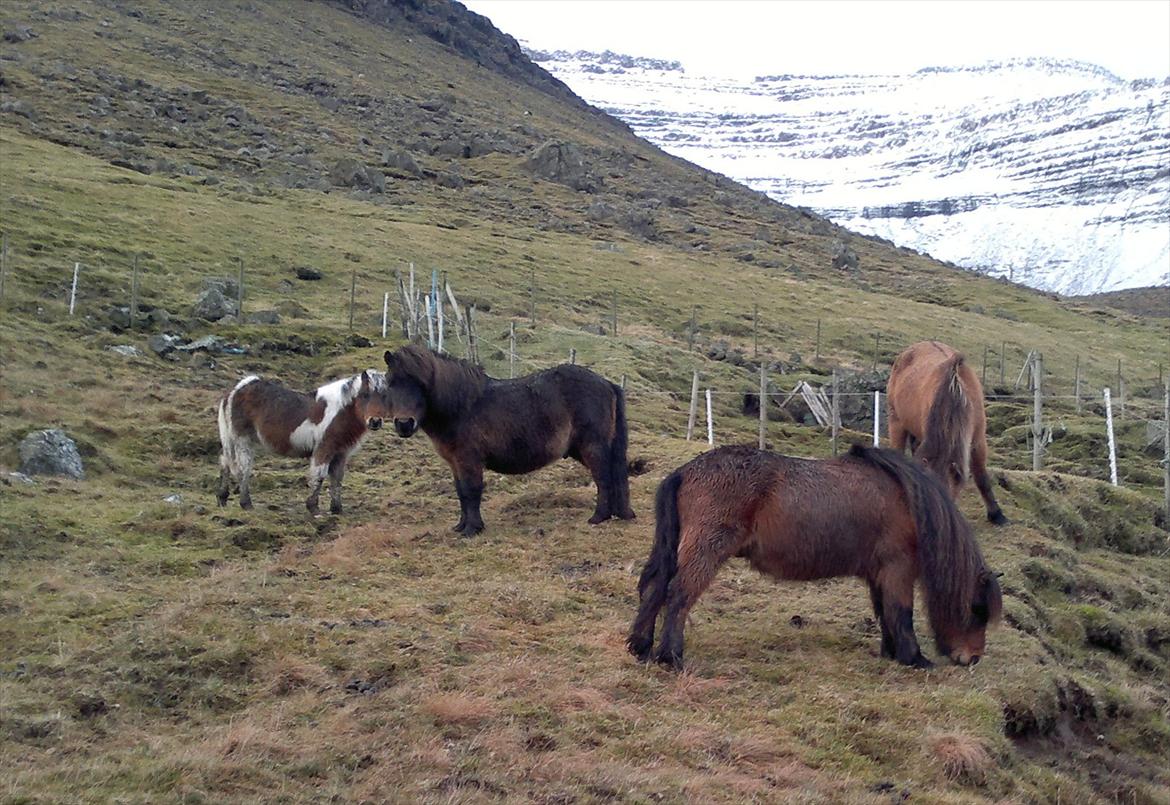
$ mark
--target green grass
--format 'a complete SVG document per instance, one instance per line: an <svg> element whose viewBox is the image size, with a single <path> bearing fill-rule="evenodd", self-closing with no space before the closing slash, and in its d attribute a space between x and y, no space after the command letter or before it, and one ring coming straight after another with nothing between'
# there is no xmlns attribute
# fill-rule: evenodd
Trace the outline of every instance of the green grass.
<svg viewBox="0 0 1170 805"><path fill-rule="evenodd" d="M726 568L691 616L688 672L678 676L636 665L622 646L651 532L656 482L706 445L683 440L692 369L715 391L718 443L755 440L756 420L740 415L737 394L757 388L755 371L702 357L711 337L752 353L751 305L759 303L763 354L793 367L775 383L824 382L833 366L868 370L877 331L884 365L909 341L937 335L981 362L983 345L1008 344L1007 387L1029 349L1042 350L1054 390L1069 389L1077 352L1091 388L1109 383L1120 357L1135 389L1150 387L1166 351L1166 324L1082 307L956 271L722 188L594 118L459 61L435 42L371 26L324 5L224 5L215 17L173 6L150 7L147 21L116 15L112 40L92 35L110 9L81 2L81 21L43 15L26 3L7 11L41 33L4 72L12 94L37 108L36 126L7 115L0 126L0 215L11 258L0 318L0 467L15 469L17 443L29 430L60 425L78 440L88 467L86 481L0 482L0 792L2 801L704 801L885 802L907 790L916 801L1168 801L1170 574L1155 455L1144 453L1142 417L1155 415L1151 395L1137 394L1119 431L1122 489L1106 484L1100 411L1059 400L1046 409L1055 429L1046 472L1030 473L1026 399L989 406L992 454L1010 527L993 530L972 490L961 499L992 565L1005 573L1006 616L979 668L913 672L881 660L865 594L855 581L775 586L736 564ZM280 458L261 459L251 513L214 508L216 398L242 374L259 371L303 388L382 361L378 332L382 293L407 263L446 271L459 298L479 303L481 352L491 373L507 376L506 331L515 318L524 371L562 361L573 347L581 363L629 384L632 458L646 465L631 485L639 521L587 527L593 493L585 470L566 462L525 477L488 477L484 535L467 542L447 532L457 515L447 468L425 442L374 433L346 475L346 514L312 519L303 510L303 466ZM126 100L96 76L101 65L164 87L197 86L240 104L291 143L326 125L334 134L313 153L323 161L357 151L361 134L393 144L412 130L341 113L205 60L214 47L275 71L333 80L344 97L362 90L401 103L453 90L467 126L505 129L521 118L543 138L568 137L631 167L606 180L609 194L689 189L688 206L661 212L656 242L584 220L585 196L523 175L516 155L448 161L423 152L427 169L457 169L473 183L462 191L398 180L385 198L287 189L235 162L233 132L202 138L132 118L92 124L143 128L147 153L193 163L221 180L142 174L111 166L101 140L78 124L95 91ZM145 343L146 333L112 333L104 311L127 302L132 254L143 254L142 300L166 308L189 338L213 332L249 347L246 355L172 361L118 356L108 346ZM247 308L292 310L275 326L191 322L188 310L205 277L233 276L244 259ZM827 456L829 439L821 429L771 422L771 447L794 455ZM785 269L738 262L733 253L764 222L785 234L757 251ZM826 258L836 237L847 237L863 261L860 277L835 276ZM619 292L620 335L595 336L581 329L608 318L611 291ZM355 329L375 343L353 348L347 324L350 280L357 269ZM77 316L65 315L73 261L84 262ZM710 229L707 251L689 246L688 220ZM698 305L699 351L688 353L686 325ZM538 322L527 323L531 269L538 285ZM66 51L80 87L50 69ZM297 265L321 268L321 282L295 280ZM817 320L822 321L821 361L813 361Z"/></svg>

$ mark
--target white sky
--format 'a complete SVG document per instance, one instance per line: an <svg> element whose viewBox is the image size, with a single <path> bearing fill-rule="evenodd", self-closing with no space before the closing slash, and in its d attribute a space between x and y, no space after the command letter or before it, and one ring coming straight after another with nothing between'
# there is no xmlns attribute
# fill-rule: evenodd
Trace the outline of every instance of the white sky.
<svg viewBox="0 0 1170 805"><path fill-rule="evenodd" d="M632 55L676 59L692 74L734 76L769 74L873 74L911 72L923 67L979 64L989 61L1032 56L1074 59L1097 64L1126 79L1170 76L1170 0L462 0L467 7L490 18L497 27L534 48L611 50Z"/></svg>

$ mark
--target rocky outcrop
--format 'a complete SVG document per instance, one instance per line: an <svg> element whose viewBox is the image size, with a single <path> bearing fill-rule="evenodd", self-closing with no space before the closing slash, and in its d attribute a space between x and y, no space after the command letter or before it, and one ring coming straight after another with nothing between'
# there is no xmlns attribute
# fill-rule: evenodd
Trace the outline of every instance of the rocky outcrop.
<svg viewBox="0 0 1170 805"><path fill-rule="evenodd" d="M20 462L19 472L29 476L38 475L56 475L79 479L84 479L84 469L80 453L75 442L64 431L57 429L30 432L19 444L18 451Z"/></svg>
<svg viewBox="0 0 1170 805"><path fill-rule="evenodd" d="M576 145L567 142L549 141L535 149L526 159L524 165L527 170L535 176L569 186L573 189L593 193L599 188L600 180L594 177L587 166L584 155Z"/></svg>

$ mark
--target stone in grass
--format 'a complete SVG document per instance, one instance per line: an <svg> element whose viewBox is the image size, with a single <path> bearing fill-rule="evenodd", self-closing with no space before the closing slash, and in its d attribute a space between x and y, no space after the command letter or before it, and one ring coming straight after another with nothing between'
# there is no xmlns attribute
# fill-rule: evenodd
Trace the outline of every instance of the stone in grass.
<svg viewBox="0 0 1170 805"><path fill-rule="evenodd" d="M84 471L81 457L75 442L59 428L30 432L21 442L18 449L20 460L19 471L29 476L40 475L61 475L77 479L84 479Z"/></svg>

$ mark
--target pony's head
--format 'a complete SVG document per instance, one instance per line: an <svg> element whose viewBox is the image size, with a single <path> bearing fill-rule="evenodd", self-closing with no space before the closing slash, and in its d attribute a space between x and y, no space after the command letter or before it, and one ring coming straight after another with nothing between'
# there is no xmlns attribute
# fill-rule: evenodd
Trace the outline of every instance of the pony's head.
<svg viewBox="0 0 1170 805"><path fill-rule="evenodd" d="M384 394L385 381L379 373L374 373L372 378L370 372L364 370L360 376L360 384L354 400L354 412L358 419L366 422L368 429L377 430L382 427L383 419L388 412Z"/></svg>
<svg viewBox="0 0 1170 805"><path fill-rule="evenodd" d="M411 436L419 429L426 415L426 398L423 385L398 354L386 350L384 357L387 367L386 387L383 396L388 416L392 418L395 430L400 437L407 438Z"/></svg>
<svg viewBox="0 0 1170 805"><path fill-rule="evenodd" d="M938 652L948 657L955 663L962 666L971 666L979 662L985 650L987 628L999 620L1002 610L1002 595L997 575L984 568L979 572L965 618L936 629L935 639Z"/></svg>

